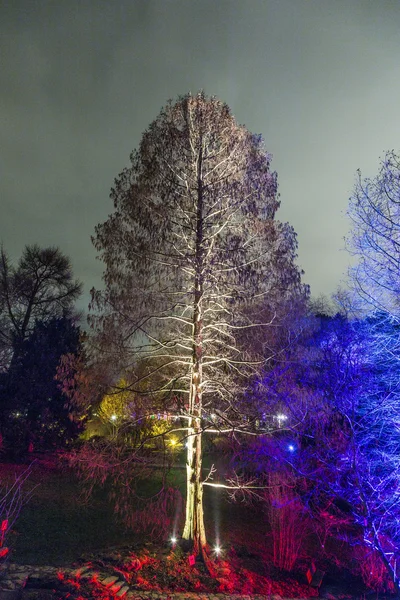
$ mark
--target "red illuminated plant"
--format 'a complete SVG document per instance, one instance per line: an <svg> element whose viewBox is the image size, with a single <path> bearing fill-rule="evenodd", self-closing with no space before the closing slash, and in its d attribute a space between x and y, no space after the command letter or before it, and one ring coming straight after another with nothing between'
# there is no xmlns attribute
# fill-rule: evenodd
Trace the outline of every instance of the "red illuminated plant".
<svg viewBox="0 0 400 600"><path fill-rule="evenodd" d="M32 492L24 493L24 485L31 472L31 464L28 468L18 475L16 475L12 484L4 486L0 489L0 559L4 560L9 554L9 548L7 543L7 539L10 532L19 515L22 508L29 498Z"/></svg>

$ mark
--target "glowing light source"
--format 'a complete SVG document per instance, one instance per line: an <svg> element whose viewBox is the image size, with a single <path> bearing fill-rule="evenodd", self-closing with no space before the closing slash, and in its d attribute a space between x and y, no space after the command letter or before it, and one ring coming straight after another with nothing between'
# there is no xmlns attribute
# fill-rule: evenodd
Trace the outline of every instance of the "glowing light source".
<svg viewBox="0 0 400 600"><path fill-rule="evenodd" d="M288 449L290 452L294 452L295 448L296 447L292 444L290 444L288 445Z"/></svg>
<svg viewBox="0 0 400 600"><path fill-rule="evenodd" d="M175 438L171 438L169 441L170 445L175 446L177 444L177 440Z"/></svg>
<svg viewBox="0 0 400 600"><path fill-rule="evenodd" d="M221 553L221 548L219 546L215 546L214 550L217 555Z"/></svg>
<svg viewBox="0 0 400 600"><path fill-rule="evenodd" d="M111 414L110 420L112 421L116 421L117 417L114 413L112 416Z"/></svg>
<svg viewBox="0 0 400 600"><path fill-rule="evenodd" d="M288 418L285 414L279 413L275 416L275 418L278 423L278 427L281 428L283 424Z"/></svg>
<svg viewBox="0 0 400 600"><path fill-rule="evenodd" d="M177 542L177 538L174 536L171 537L171 542L172 544L176 544Z"/></svg>

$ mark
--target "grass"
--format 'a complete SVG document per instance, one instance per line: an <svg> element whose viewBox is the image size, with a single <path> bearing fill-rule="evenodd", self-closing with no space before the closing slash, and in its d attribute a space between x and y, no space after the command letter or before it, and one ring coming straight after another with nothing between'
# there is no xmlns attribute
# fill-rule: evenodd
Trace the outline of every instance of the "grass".
<svg viewBox="0 0 400 600"><path fill-rule="evenodd" d="M33 465L31 474L26 486L28 490L33 490L29 501L23 508L8 541L12 551L11 560L23 564L66 566L77 560L82 555L128 544L139 544L144 541L144 535L127 528L118 520L104 490L100 489L86 504L83 500L81 484L74 473L63 464L62 468L53 461L42 461ZM245 531L245 541L260 549L264 540L264 521L257 512L241 505L230 504L222 490L208 487L204 491L205 519L210 545L217 543L227 548L233 544L239 547ZM20 465L0 464L0 478L3 484L13 479L14 473L25 469ZM183 469L173 469L169 477L170 483L178 487L184 495L185 473ZM154 484L147 482L147 487ZM143 494L150 491L143 489Z"/></svg>
<svg viewBox="0 0 400 600"><path fill-rule="evenodd" d="M35 464L26 489L33 489L32 496L29 501L23 508L8 541L12 550L11 560L18 563L61 566L77 559L81 553L104 548L121 543L125 543L132 539L132 533L125 529L115 518L113 509L104 497L96 497L86 506L81 499L81 490L80 483L72 472L64 467L62 470L42 464ZM8 465L0 465L0 476L2 481L9 480L12 476L13 471L22 468Z"/></svg>

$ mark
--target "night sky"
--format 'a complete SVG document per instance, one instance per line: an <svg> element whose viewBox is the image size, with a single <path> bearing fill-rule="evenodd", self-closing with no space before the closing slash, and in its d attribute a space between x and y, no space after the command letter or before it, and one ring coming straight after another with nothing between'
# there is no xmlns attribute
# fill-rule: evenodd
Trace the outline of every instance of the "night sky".
<svg viewBox="0 0 400 600"><path fill-rule="evenodd" d="M272 168L277 171L282 205L277 217L294 225L299 241L299 261L314 296L332 293L345 277L349 259L343 240L349 227L345 212L358 167L367 175L374 175L385 150L400 147L400 0L48 0L0 0L0 239L13 259L18 259L25 244L56 245L72 259L75 275L85 283L85 293L80 304L86 308L91 286L99 287L102 267L89 240L97 223L104 221L113 208L108 196L115 177L129 162L129 152L138 145L141 135L169 98L202 89L228 103L238 121L257 134L261 132L273 157Z"/></svg>

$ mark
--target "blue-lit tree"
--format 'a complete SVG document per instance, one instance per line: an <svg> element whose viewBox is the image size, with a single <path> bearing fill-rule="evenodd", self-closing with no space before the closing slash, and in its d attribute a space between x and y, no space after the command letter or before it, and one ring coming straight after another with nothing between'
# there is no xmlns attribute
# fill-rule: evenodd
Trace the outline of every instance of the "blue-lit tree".
<svg viewBox="0 0 400 600"><path fill-rule="evenodd" d="M398 336L397 325L385 314L358 321L349 322L340 316L325 321L317 339L318 351L309 382L320 396L317 418L311 420L312 427L304 431L299 446L301 450L292 465L316 483L315 492L327 494L348 518L348 523L356 526L348 540L355 546L369 548L373 563L382 562L390 579L398 591L400 548L399 510L400 506L400 379L398 373ZM379 585L377 575L372 572L363 575L371 585ZM345 533L339 530L339 537Z"/></svg>
<svg viewBox="0 0 400 600"><path fill-rule="evenodd" d="M300 519L303 524L307 519L314 536L321 538L321 551L327 560L334 558L336 549L348 555L350 546L358 558L361 572L367 584L377 587L389 579L398 590L400 550L399 504L400 498L400 380L398 372L398 326L385 313L368 319L349 321L339 314L334 317L319 316L300 345L264 375L259 390L259 401L267 415L280 415L280 428L272 438L254 443L244 453L253 452L247 459L248 468L255 468L261 482L267 473L274 473L276 480L287 486L286 502L300 502L299 507L307 516ZM287 543L289 560L293 546Z"/></svg>
<svg viewBox="0 0 400 600"><path fill-rule="evenodd" d="M351 268L349 280L355 293L354 301L359 300L363 309L385 311L393 316L400 317L400 157L393 151L389 151L384 156L377 176L373 179L363 178L359 170L358 179L349 203L348 214L352 223L351 233L347 241L348 250L358 259L355 266Z"/></svg>
<svg viewBox="0 0 400 600"><path fill-rule="evenodd" d="M363 428L360 440L361 456L364 460L363 497L365 497L369 534L366 539L379 553L397 587L399 586L399 568L395 563L399 563L400 542L398 520L400 512L399 431L400 389L399 376L400 346L399 329L400 307L400 158L393 150L385 154L376 178L363 180L360 173L349 204L348 214L352 222L351 234L348 240L348 247L358 261L349 274L354 293L353 301L368 316L363 325L368 328L370 370L373 374L373 386L371 390L365 389L359 400L361 413L357 425Z"/></svg>
<svg viewBox="0 0 400 600"><path fill-rule="evenodd" d="M387 315L379 315L361 323L353 324L354 340L352 345L358 380L357 387L352 393L344 389L333 405L342 422L339 447L328 445L337 456L337 468L331 481L333 489L349 503L354 518L363 533L363 539L366 545L379 556L395 586L399 590L400 534L399 516L400 512L400 382L398 364L398 328Z"/></svg>

